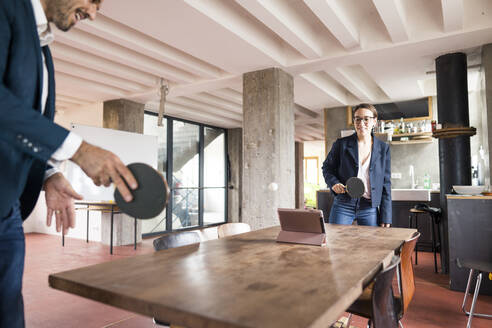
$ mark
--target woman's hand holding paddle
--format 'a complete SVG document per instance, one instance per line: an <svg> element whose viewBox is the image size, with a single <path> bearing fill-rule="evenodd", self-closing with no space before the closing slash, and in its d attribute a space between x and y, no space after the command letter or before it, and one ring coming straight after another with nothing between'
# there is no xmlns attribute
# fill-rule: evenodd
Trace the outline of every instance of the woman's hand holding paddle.
<svg viewBox="0 0 492 328"><path fill-rule="evenodd" d="M346 190L344 185L340 183L336 183L338 184L335 184L332 188L334 192L338 194L345 193L346 193Z"/></svg>

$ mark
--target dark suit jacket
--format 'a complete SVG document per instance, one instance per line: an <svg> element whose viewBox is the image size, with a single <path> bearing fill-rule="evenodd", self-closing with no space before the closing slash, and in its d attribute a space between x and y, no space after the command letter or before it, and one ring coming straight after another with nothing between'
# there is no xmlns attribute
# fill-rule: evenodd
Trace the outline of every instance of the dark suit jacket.
<svg viewBox="0 0 492 328"><path fill-rule="evenodd" d="M373 142L371 158L369 169L370 173L371 193L372 207L379 207L379 223L392 223L391 186L391 163L389 145L376 138L373 135ZM357 176L359 167L357 134L355 132L352 136L337 139L323 164L323 174L327 185L331 188L337 183L341 183L345 185L347 180L351 177Z"/></svg>
<svg viewBox="0 0 492 328"><path fill-rule="evenodd" d="M0 0L0 218L5 217L9 212L15 202L20 199L22 216L25 220L33 208L40 192L46 168L46 162L66 138L68 131L52 122L54 116L55 92L53 62L48 47L41 48L32 7L30 0ZM41 50L45 54L49 77L49 92L44 115L41 114L41 100L43 73Z"/></svg>

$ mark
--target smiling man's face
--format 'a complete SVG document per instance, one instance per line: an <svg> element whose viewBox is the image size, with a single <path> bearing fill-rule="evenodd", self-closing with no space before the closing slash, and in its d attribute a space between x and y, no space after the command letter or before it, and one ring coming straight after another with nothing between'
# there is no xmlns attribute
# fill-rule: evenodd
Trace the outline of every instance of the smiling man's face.
<svg viewBox="0 0 492 328"><path fill-rule="evenodd" d="M103 0L44 0L45 5L44 8L48 21L53 22L57 28L63 31L67 31L78 22L87 18L91 20L94 20Z"/></svg>

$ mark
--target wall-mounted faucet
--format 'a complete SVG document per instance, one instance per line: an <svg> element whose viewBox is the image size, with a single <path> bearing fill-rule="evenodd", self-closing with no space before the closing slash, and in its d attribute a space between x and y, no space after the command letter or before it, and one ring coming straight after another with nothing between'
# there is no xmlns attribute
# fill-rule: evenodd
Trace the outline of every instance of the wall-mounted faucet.
<svg viewBox="0 0 492 328"><path fill-rule="evenodd" d="M413 165L409 165L409 173L411 181L411 189L415 189L416 186L415 179L414 166Z"/></svg>

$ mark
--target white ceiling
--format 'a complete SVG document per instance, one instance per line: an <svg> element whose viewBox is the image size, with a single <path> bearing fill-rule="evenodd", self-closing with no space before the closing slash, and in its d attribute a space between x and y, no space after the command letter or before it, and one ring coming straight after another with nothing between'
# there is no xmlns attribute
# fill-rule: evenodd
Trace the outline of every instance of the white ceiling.
<svg viewBox="0 0 492 328"><path fill-rule="evenodd" d="M147 104L146 109L158 111L161 78L166 80L170 88L166 105L166 114L195 121L228 128L242 127L242 73L278 66L293 75L296 107L296 141L323 139L322 109L365 102L376 103L412 99L435 94L434 62L436 56L461 50L469 54L469 64L480 64L480 46L492 42L492 0L139 0L105 0L100 13L95 21L81 23L68 33L56 31L56 40L51 48L55 59L57 86L57 108L59 112L73 110L90 103L120 98L130 99Z"/></svg>

